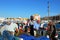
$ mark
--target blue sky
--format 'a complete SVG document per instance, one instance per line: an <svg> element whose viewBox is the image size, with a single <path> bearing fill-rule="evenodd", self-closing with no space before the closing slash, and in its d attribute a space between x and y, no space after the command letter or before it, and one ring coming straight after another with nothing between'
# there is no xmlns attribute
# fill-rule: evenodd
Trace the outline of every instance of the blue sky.
<svg viewBox="0 0 60 40"><path fill-rule="evenodd" d="M47 6L48 7L47 1L49 1L47 0L0 0L0 17L25 17L29 18L29 16L30 16L37 13L38 14L42 17L47 16L48 16L47 8L48 10ZM50 1L50 16L56 15L60 14L60 0L49 0Z"/></svg>

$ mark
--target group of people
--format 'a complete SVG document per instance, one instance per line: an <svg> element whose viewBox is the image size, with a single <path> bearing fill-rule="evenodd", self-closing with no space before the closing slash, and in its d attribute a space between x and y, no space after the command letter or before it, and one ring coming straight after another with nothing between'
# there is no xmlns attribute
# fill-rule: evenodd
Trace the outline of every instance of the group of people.
<svg viewBox="0 0 60 40"><path fill-rule="evenodd" d="M45 29L44 26L43 27L44 23L41 24L41 20L36 20L38 19L34 20L34 16L30 16L30 19L27 20L27 23L26 23L22 26L19 27L22 28L24 33L27 33L33 36L39 37L37 36L43 36L44 32L44 30L46 30L46 35L50 35L49 36L51 40L57 40L55 38L56 32L56 28L54 22L52 22L52 20L47 23L47 27Z"/></svg>
<svg viewBox="0 0 60 40"><path fill-rule="evenodd" d="M8 38L8 40L11 40L16 35L17 36L21 35L22 33L26 33L33 36L37 36L37 37L40 36L40 31L41 31L41 35L43 35L43 31L41 31L41 30L47 30L47 35L49 35L50 36L51 40L54 39L55 40L55 38L54 37L56 33L56 29L54 23L51 21L48 23L48 26L45 29L42 24L40 24L41 20L38 20L36 19L36 20L34 20L34 16L31 16L30 19L28 19L26 23L15 23L15 22L7 21L6 24L4 27L2 27L2 29L1 29L1 35L3 35L3 40L7 40L6 37ZM40 30L40 29L42 29ZM3 30L2 30L3 29ZM5 38L4 37L5 37ZM12 38L11 37L12 37Z"/></svg>

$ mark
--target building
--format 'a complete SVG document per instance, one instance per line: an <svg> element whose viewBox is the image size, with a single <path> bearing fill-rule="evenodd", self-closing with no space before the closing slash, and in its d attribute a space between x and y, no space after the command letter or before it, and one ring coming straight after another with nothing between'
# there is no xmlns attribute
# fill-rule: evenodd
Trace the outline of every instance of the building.
<svg viewBox="0 0 60 40"><path fill-rule="evenodd" d="M34 16L34 20L40 20L40 15L36 14L32 15Z"/></svg>
<svg viewBox="0 0 60 40"><path fill-rule="evenodd" d="M54 21L55 22L60 21L60 15L56 15L56 16L44 17L40 19L45 20L49 20L47 19Z"/></svg>

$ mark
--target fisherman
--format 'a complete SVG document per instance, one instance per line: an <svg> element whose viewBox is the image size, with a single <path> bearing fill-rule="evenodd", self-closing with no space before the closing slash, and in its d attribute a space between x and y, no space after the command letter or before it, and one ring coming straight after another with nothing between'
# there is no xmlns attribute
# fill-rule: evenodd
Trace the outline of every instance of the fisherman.
<svg viewBox="0 0 60 40"><path fill-rule="evenodd" d="M3 40L7 40L6 39L9 40L12 40L14 36L14 33L19 31L17 31L18 27L17 24L9 21L7 21L7 25L5 25L5 30L3 32L3 36ZM4 38L7 38L5 39Z"/></svg>
<svg viewBox="0 0 60 40"><path fill-rule="evenodd" d="M42 35L43 37L44 29L44 24L46 23L41 23L41 25L39 29L40 29L40 37Z"/></svg>
<svg viewBox="0 0 60 40"><path fill-rule="evenodd" d="M34 27L33 23L34 25L34 17L32 16L30 16L30 33L33 37L34 35L34 28L32 27Z"/></svg>
<svg viewBox="0 0 60 40"><path fill-rule="evenodd" d="M36 20L36 22L34 24L34 30L35 36L39 36L40 34L39 33L40 21L41 20Z"/></svg>
<svg viewBox="0 0 60 40"><path fill-rule="evenodd" d="M53 22L51 20L48 24L48 35L50 36L51 40L57 40L55 38L56 32L56 28Z"/></svg>
<svg viewBox="0 0 60 40"><path fill-rule="evenodd" d="M30 30L28 29L30 29L29 25L30 27L29 22L30 24L30 19L28 19L25 27L25 32L29 32Z"/></svg>

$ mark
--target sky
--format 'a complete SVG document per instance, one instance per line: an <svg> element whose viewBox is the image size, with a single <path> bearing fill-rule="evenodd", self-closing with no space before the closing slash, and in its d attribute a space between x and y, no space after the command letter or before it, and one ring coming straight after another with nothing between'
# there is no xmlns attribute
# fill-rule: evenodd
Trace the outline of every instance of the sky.
<svg viewBox="0 0 60 40"><path fill-rule="evenodd" d="M50 4L50 16L52 16L60 14L60 0L5 0L0 0L0 17L13 17L17 18L18 17L28 18L32 15L34 14L38 14L42 17L48 16L48 9L47 6L48 8L48 3L47 2L49 1L50 2L49 6Z"/></svg>

